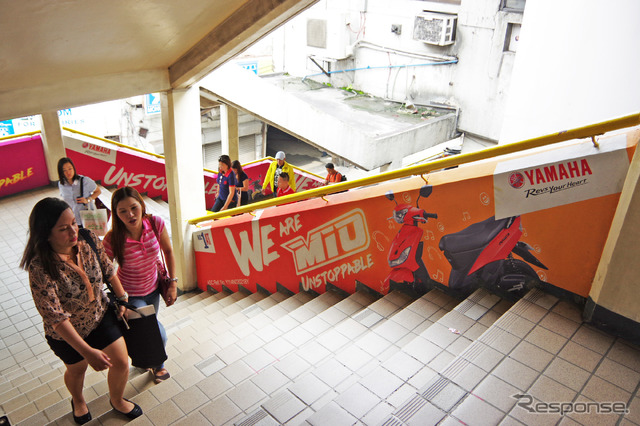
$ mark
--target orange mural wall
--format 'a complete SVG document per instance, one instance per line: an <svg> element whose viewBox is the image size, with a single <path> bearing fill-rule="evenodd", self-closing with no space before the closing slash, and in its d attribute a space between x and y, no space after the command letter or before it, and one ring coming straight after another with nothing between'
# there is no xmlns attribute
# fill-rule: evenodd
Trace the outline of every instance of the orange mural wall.
<svg viewBox="0 0 640 426"><path fill-rule="evenodd" d="M252 292L261 287L272 293L281 287L294 292L308 290L323 293L330 284L352 293L359 283L383 294L396 287L409 286L420 292L434 286L443 286L461 294L469 293L481 285L517 295L533 285L543 282L584 297L588 295L615 210L634 146L623 134L601 140L599 149L589 142L573 141L548 148L432 173L427 176L409 178L337 194L321 199L312 199L209 223L193 234L199 287L204 290L210 287L219 291L226 287L234 291L243 286Z"/></svg>

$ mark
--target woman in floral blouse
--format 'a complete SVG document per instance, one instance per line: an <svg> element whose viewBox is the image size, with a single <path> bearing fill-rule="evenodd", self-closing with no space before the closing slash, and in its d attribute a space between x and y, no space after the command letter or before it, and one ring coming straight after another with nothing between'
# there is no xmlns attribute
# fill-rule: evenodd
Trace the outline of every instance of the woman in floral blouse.
<svg viewBox="0 0 640 426"><path fill-rule="evenodd" d="M132 419L142 415L142 410L138 405L123 398L129 370L127 349L118 325L116 315L108 306L108 299L103 290L103 280L109 280L119 300L126 301L128 297L118 279L101 243L94 235L90 234L97 249L98 257L87 242L79 238L78 227L75 216L65 201L55 198L45 198L35 205L29 217L29 236L20 266L28 271L31 290L35 305L42 317L47 342L55 354L65 363L66 369L64 376L65 384L70 393L73 416L76 423L81 424L91 421L91 415L83 394L84 377L88 365L98 372L109 368L107 379L111 404L114 410ZM125 308L121 308L119 315L123 314Z"/></svg>

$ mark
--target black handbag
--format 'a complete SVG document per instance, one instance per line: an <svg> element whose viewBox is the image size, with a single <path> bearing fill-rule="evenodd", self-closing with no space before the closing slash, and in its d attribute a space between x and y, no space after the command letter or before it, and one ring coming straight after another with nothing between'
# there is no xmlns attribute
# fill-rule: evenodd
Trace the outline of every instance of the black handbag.
<svg viewBox="0 0 640 426"><path fill-rule="evenodd" d="M164 363L168 358L165 350L156 315L156 313L144 315L139 309L129 303L120 301L115 297L115 293L110 283L106 279L104 281L109 291L108 295L110 300L110 304L116 312L116 317L118 314L119 306L125 306L126 308L139 314L140 318L131 319L127 321L126 319L119 319L119 325L124 338L129 356L131 358L133 366L141 368L153 368L158 367ZM79 234L89 245L97 256L99 256L95 243L90 235L90 231L86 229L79 229Z"/></svg>
<svg viewBox="0 0 640 426"><path fill-rule="evenodd" d="M137 309L135 309L142 317L128 320L128 327L126 327L124 321L121 321L121 329L126 343L129 356L133 366L141 368L155 368L161 366L168 357L165 350L158 324L156 313L144 315Z"/></svg>

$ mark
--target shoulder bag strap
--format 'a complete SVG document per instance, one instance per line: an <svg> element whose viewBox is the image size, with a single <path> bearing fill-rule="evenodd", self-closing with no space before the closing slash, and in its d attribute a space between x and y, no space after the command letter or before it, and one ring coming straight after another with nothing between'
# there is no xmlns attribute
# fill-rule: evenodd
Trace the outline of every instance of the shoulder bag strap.
<svg viewBox="0 0 640 426"><path fill-rule="evenodd" d="M115 294L111 285L106 278L105 272L103 266L101 262L95 241L91 238L91 234L89 229L83 228L78 229L78 233L82 238L91 248L95 254L97 258L102 272L103 278L108 289L114 294Z"/></svg>
<svg viewBox="0 0 640 426"><path fill-rule="evenodd" d="M95 254L99 262L103 277L104 282L109 290L113 296L113 301L118 305L123 305L129 309L137 312L137 308L127 302L118 301L115 297L115 293L113 288L109 281L104 277L106 277L104 269L102 264L100 260L99 254L95 242L91 237L91 231L85 228L80 228L78 231L79 236L89 245Z"/></svg>
<svg viewBox="0 0 640 426"><path fill-rule="evenodd" d="M159 245L160 249L160 253L162 261L162 264L165 270L166 271L167 271L165 258L164 255L161 244L160 237L157 230L155 223L154 216L150 214L149 222L150 220L151 226L152 228Z"/></svg>

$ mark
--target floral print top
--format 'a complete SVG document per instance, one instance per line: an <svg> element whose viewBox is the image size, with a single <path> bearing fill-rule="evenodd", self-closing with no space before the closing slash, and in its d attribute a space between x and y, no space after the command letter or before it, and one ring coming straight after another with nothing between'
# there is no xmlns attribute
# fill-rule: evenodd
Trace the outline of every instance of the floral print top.
<svg viewBox="0 0 640 426"><path fill-rule="evenodd" d="M103 290L103 277L100 263L104 268L106 279L110 279L114 274L114 268L98 238L92 232L91 236L97 247L100 260L96 255L89 244L79 239L77 245L80 261L92 288L88 291L81 276L68 264L60 260L55 261L60 273L60 278L54 281L44 270L39 256L34 257L28 267L29 279L32 294L35 305L43 319L45 335L57 340L64 340L55 332L54 327L59 323L68 319L81 337L85 338L95 329L104 316L108 303L108 298ZM93 292L93 297L89 298L89 291Z"/></svg>

